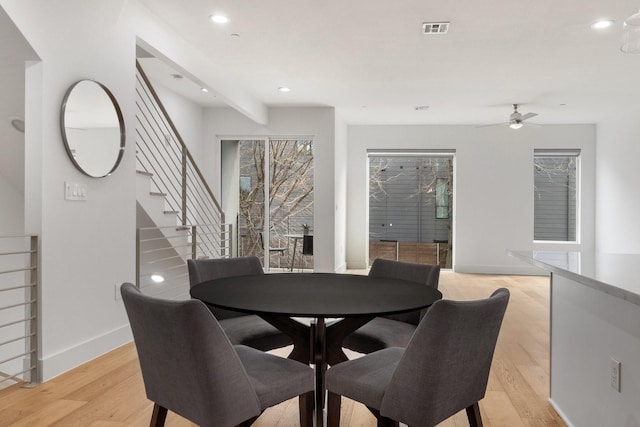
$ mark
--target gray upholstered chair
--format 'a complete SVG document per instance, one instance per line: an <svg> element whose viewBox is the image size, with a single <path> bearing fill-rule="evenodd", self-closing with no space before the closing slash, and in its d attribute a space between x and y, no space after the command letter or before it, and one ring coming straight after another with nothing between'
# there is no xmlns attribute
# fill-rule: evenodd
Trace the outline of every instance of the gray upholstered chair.
<svg viewBox="0 0 640 427"><path fill-rule="evenodd" d="M343 342L343 347L362 353L369 353L389 347L406 347L426 310L400 314L377 317L346 337ZM437 289L439 284L440 266L436 265L421 264L382 259L375 259L369 272L369 277L381 277L401 279L421 283Z"/></svg>
<svg viewBox="0 0 640 427"><path fill-rule="evenodd" d="M291 338L256 315L227 310L212 306L208 306L233 344L243 344L261 350L266 351L286 346L292 344ZM256 256L248 256L233 258L187 260L190 285L192 287L204 281L233 276L265 274L260 261Z"/></svg>
<svg viewBox="0 0 640 427"><path fill-rule="evenodd" d="M313 419L313 403L314 373L310 367L301 363L273 355L245 346L232 346L216 319L202 302L197 300L175 301L164 300L144 295L134 285L127 283L120 288L132 330L138 354L147 397L155 403L150 426L163 426L168 409L201 426L223 427L228 426L249 426L266 408L295 397L299 396L301 425L311 427Z"/></svg>
<svg viewBox="0 0 640 427"><path fill-rule="evenodd" d="M406 349L397 347L389 348L332 366L326 373L326 385L328 392L328 427L339 426L341 395L365 404L377 417L379 426L396 426L401 422L411 427L435 425L465 408L471 427L482 426L478 402L484 397L497 339L509 298L509 290L502 288L497 290L487 299L472 301L460 301L440 300L433 304L424 317Z"/></svg>

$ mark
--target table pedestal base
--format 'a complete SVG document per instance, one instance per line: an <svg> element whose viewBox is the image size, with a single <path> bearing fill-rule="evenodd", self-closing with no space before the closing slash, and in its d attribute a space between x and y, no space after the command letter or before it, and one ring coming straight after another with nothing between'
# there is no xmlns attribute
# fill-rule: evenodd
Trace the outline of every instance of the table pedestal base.
<svg viewBox="0 0 640 427"><path fill-rule="evenodd" d="M263 319L288 335L293 340L293 349L288 358L307 364L315 364L315 395L316 427L323 427L323 411L326 391L324 379L328 365L333 365L349 360L342 348L342 343L345 337L374 318L369 316L346 318L325 324L325 317L318 317L308 326L288 317L261 315Z"/></svg>

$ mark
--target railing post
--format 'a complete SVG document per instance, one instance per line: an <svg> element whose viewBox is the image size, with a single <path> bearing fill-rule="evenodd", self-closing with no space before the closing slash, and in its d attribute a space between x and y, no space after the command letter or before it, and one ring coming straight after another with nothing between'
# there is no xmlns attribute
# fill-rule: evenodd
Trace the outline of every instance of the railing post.
<svg viewBox="0 0 640 427"><path fill-rule="evenodd" d="M182 149L182 208L181 206L182 212L182 225L185 226L187 225L187 154L186 149L184 146Z"/></svg>
<svg viewBox="0 0 640 427"><path fill-rule="evenodd" d="M226 251L228 245L227 240L227 235L226 231L227 229L226 224L222 223L219 229L220 235L219 233L219 237L221 244L219 250L221 259L222 258L227 258L227 249Z"/></svg>
<svg viewBox="0 0 640 427"><path fill-rule="evenodd" d="M192 253L191 258L196 260L197 256L197 226L193 225L191 228L192 244Z"/></svg>
<svg viewBox="0 0 640 427"><path fill-rule="evenodd" d="M30 337L28 341L31 353L29 360L30 368L30 374L29 383L36 383L41 382L39 364L39 347L38 343L39 339L38 328L39 321L38 310L39 281L38 266L39 259L38 254L38 236L30 236L30 257L29 288L29 298L30 303L28 317L33 318L30 322L29 333Z"/></svg>
<svg viewBox="0 0 640 427"><path fill-rule="evenodd" d="M136 285L139 289L141 286L140 274L141 266L140 267L141 260L140 251L141 247L140 240L140 230L138 227L136 230L136 276L135 274L136 280Z"/></svg>

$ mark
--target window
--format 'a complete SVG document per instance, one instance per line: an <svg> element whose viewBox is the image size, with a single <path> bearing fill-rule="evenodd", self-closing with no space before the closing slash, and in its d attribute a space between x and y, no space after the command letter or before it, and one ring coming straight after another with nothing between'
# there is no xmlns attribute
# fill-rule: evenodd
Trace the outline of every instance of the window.
<svg viewBox="0 0 640 427"><path fill-rule="evenodd" d="M436 219L449 219L449 183L448 179L442 178L436 178Z"/></svg>
<svg viewBox="0 0 640 427"><path fill-rule="evenodd" d="M554 241L577 242L577 200L579 151L558 151L536 150L534 154L534 240L541 241Z"/></svg>
<svg viewBox="0 0 640 427"><path fill-rule="evenodd" d="M303 224L309 224L313 229L313 213L314 197L313 140L290 140L270 139L268 140L243 140L237 141L239 157L238 251L239 255L255 255L261 258L267 256L269 268L286 266L304 268L313 268L313 257L292 256L293 247L289 247L291 234L303 234ZM267 244L265 240L268 234L269 248L288 248L288 251L263 251ZM297 244L296 253L300 253L303 247Z"/></svg>
<svg viewBox="0 0 640 427"><path fill-rule="evenodd" d="M402 261L432 264L438 263L445 268L449 268L451 264L452 203L453 197L453 152L432 152L398 153L391 151L387 153L369 153L369 261L378 258L396 259Z"/></svg>

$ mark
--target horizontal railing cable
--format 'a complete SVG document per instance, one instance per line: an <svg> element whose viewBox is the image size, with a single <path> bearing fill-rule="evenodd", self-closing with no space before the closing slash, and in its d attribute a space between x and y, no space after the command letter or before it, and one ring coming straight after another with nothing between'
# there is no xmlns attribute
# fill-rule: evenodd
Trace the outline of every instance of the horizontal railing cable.
<svg viewBox="0 0 640 427"><path fill-rule="evenodd" d="M34 383L39 381L40 375L37 361L38 355L38 236L0 236L0 264L2 268L0 272L0 312L2 316L2 322L0 326L0 354L4 357L0 361L0 388L18 382Z"/></svg>
<svg viewBox="0 0 640 427"><path fill-rule="evenodd" d="M19 341L24 340L28 338L36 336L34 332L33 334L29 334L11 339L7 340L3 342L0 342L0 347L7 344Z"/></svg>
<svg viewBox="0 0 640 427"><path fill-rule="evenodd" d="M173 296L178 291L174 289L185 285L186 271L186 260L190 258L214 258L231 256L233 242L231 225L225 223L224 213L201 172L139 63L137 67L136 102L136 160L138 169L150 177L152 193L164 196L164 214L175 215L175 225L167 226L138 228L136 242L138 287L145 287L151 292Z"/></svg>

